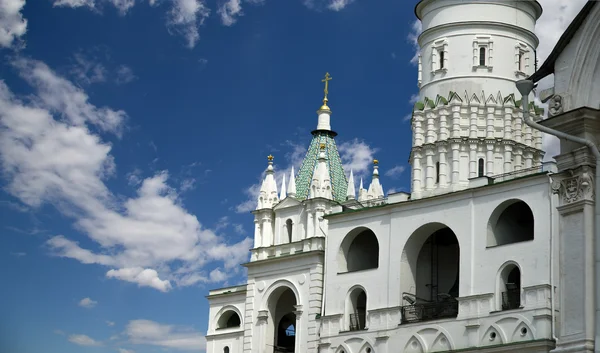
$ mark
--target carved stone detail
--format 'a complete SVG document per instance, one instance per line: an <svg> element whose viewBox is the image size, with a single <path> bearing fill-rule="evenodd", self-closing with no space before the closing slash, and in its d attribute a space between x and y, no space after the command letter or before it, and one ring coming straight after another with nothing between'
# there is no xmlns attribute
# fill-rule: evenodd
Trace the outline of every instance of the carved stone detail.
<svg viewBox="0 0 600 353"><path fill-rule="evenodd" d="M563 100L562 96L558 95L555 95L551 97L549 104L549 115L552 116L558 115L562 113L563 113Z"/></svg>
<svg viewBox="0 0 600 353"><path fill-rule="evenodd" d="M583 166L575 176L575 172L571 170L565 175L553 175L552 189L553 193L558 194L562 205L569 204L582 200L594 200L594 194L593 171L587 166Z"/></svg>

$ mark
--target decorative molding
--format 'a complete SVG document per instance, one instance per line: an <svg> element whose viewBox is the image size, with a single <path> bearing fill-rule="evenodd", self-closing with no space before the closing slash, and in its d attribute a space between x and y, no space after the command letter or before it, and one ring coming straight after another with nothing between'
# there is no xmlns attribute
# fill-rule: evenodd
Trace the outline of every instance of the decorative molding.
<svg viewBox="0 0 600 353"><path fill-rule="evenodd" d="M586 165L580 168L580 172L575 175L575 171L571 170L564 174L553 174L553 181L551 186L554 193L559 195L561 205L570 204L583 200L594 201L594 185L593 181L594 175L592 169Z"/></svg>
<svg viewBox="0 0 600 353"><path fill-rule="evenodd" d="M550 98L549 105L549 109L548 113L550 117L558 115L562 113L564 109L563 104L563 97L560 95L554 95Z"/></svg>

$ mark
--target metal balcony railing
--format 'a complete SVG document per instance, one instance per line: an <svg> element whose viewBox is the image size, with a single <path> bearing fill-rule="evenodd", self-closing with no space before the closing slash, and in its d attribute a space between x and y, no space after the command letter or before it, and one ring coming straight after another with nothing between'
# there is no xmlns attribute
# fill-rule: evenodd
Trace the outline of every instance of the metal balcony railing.
<svg viewBox="0 0 600 353"><path fill-rule="evenodd" d="M366 317L365 313L359 313L355 314L351 314L350 317L350 325L349 330L352 331L356 331L365 329L366 324L365 326L366 320L365 322Z"/></svg>
<svg viewBox="0 0 600 353"><path fill-rule="evenodd" d="M506 291L502 293L502 310L508 310L520 308L521 303L520 302L520 288L517 288L513 289L509 289Z"/></svg>
<svg viewBox="0 0 600 353"><path fill-rule="evenodd" d="M426 321L447 318L455 318L458 314L458 302L455 298L451 298L442 301L421 303L404 306L401 307L402 323L409 323Z"/></svg>

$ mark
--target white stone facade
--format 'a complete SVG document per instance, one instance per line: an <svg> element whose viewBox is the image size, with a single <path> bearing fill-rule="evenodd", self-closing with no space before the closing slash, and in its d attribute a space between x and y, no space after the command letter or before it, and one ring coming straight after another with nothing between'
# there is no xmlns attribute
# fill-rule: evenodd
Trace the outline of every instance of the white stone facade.
<svg viewBox="0 0 600 353"><path fill-rule="evenodd" d="M255 240L249 261L247 285L210 291L207 353L265 353L288 352L326 353L522 352L594 352L594 287L594 191L595 161L586 147L563 141L557 163L542 164L542 135L525 124L514 82L534 73L534 51L538 43L533 30L541 9L536 1L464 0L421 0L416 11L425 29L419 40L422 48L418 73L421 95L412 118L413 138L411 192L384 195L376 160L370 187L355 190L353 172L341 170L330 122L331 113L326 98L319 112L317 129L299 175L292 171L287 189L278 192L271 158L255 214ZM585 6L590 13L568 45L555 56L556 94L551 93L551 117L542 124L600 142L600 90L593 78L600 78L600 6ZM582 69L569 69L567 62L581 63ZM540 121L539 109L531 105L530 112ZM579 55L588 55L589 64Z"/></svg>

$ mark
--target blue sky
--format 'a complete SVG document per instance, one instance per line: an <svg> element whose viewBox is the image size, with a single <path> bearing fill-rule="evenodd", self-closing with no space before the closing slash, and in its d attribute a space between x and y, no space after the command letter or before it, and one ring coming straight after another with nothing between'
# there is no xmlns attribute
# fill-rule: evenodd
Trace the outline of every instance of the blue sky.
<svg viewBox="0 0 600 353"><path fill-rule="evenodd" d="M208 310L206 296L208 289L245 282L245 272L238 264L247 261L252 238L255 197L268 154L274 154L278 178L294 164L297 170L317 122L316 111L322 102L322 75L331 73L329 104L333 112L332 121L344 163L368 184L372 158L379 158L381 178L385 191L409 190L409 170L411 98L417 93L414 39L419 30L413 14L414 1L370 0L153 0L0 0L0 159L2 171L0 197L0 273L4 282L0 304L0 351L9 353L132 352L203 352ZM540 26L542 59L585 1L541 0L546 12Z"/></svg>

